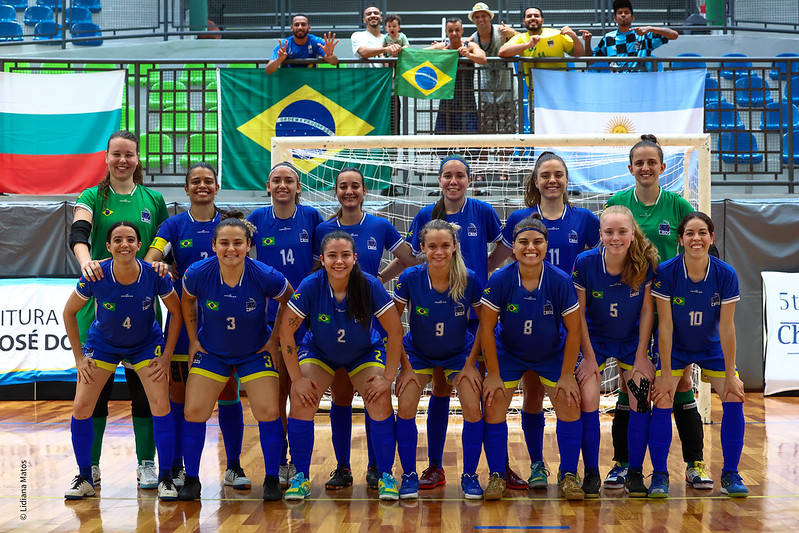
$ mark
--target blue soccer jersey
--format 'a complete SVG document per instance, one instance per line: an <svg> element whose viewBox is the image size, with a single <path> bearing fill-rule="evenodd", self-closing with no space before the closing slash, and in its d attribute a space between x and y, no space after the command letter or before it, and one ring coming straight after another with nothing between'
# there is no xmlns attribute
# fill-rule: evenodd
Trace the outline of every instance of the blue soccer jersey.
<svg viewBox="0 0 799 533"><path fill-rule="evenodd" d="M457 301L453 300L448 293L440 293L433 288L428 272L427 263L408 268L401 274L395 287L394 298L408 307L410 330L405 337L416 350L428 358L436 360L443 359L463 352L467 345L468 321L468 307L481 305L482 287L472 271L468 271L467 286L463 296Z"/></svg>
<svg viewBox="0 0 799 533"><path fill-rule="evenodd" d="M485 202L467 197L459 213L445 215L446 221L458 224L461 228L459 235L461 252L466 266L474 271L479 282L484 285L488 278L488 244L502 240L501 225L499 217L491 205ZM417 213L412 222L406 239L416 255L422 251L419 235L424 226L431 220L434 205L432 204L423 208Z"/></svg>
<svg viewBox="0 0 799 533"><path fill-rule="evenodd" d="M302 343L326 360L340 363L342 366L382 345L380 337L370 325L364 327L347 316L347 297L338 303L328 282L326 271L320 270L303 279L287 305L302 319L307 319L308 331ZM394 306L393 301L379 281L374 276L366 275L371 293L371 312L375 319Z"/></svg>
<svg viewBox="0 0 799 533"><path fill-rule="evenodd" d="M531 292L523 287L517 261L496 271L489 280L481 301L485 305L499 313L499 340L506 351L518 358L532 362L540 362L562 356L566 337L566 330L563 324L563 317L579 309L579 305L574 287L568 275L544 261L538 287Z"/></svg>
<svg viewBox="0 0 799 533"><path fill-rule="evenodd" d="M355 241L355 251L357 255L357 261L363 272L376 277L379 271L384 249L393 252L402 244L403 240L399 233L387 219L369 214L364 213L360 221L354 225L342 225L337 217L325 221L318 225L314 237L314 251L315 257L319 258L321 242L325 235L336 230L341 230L350 234Z"/></svg>
<svg viewBox="0 0 799 533"><path fill-rule="evenodd" d="M269 330L266 324L266 303L268 298L280 298L289 286L285 276L268 265L246 258L242 276L236 286L230 287L223 281L217 256L193 264L183 277L183 291L197 299L198 321L201 325L198 334L199 341L208 352L217 356L235 358L255 353L263 347L269 337Z"/></svg>
<svg viewBox="0 0 799 533"><path fill-rule="evenodd" d="M548 232L547 245L547 260L564 272L570 275L577 255L587 249L596 247L599 242L599 219L589 210L582 208L566 205L560 218L552 220L544 218L538 205L532 207L520 209L513 212L508 218L503 229L503 244L512 249L514 228L518 223L535 213L539 213Z"/></svg>
<svg viewBox="0 0 799 533"><path fill-rule="evenodd" d="M639 337L639 327L641 311L644 301L646 287L652 283L653 271L648 269L644 283L634 289L622 281L621 275L610 275L606 270L604 257L605 251L604 246L583 252L576 259L572 276L572 280L576 288L585 292L586 304L585 315L592 342L623 342L636 341Z"/></svg>
<svg viewBox="0 0 799 533"><path fill-rule="evenodd" d="M314 262L312 243L315 228L323 221L318 211L312 207L298 204L292 216L286 219L277 218L272 206L257 209L251 213L247 220L257 227L252 240L257 256L257 260L273 267L284 275L292 286L296 287L312 270ZM274 323L279 303L273 300L268 305L268 322Z"/></svg>
<svg viewBox="0 0 799 533"><path fill-rule="evenodd" d="M191 215L190 210L182 213L169 218L159 228L157 235L151 246L159 250L165 255L171 250L175 259L175 264L178 274L182 278L189 266L198 261L214 255L212 247L213 243L214 230L221 220L218 211L212 221L196 221Z"/></svg>
<svg viewBox="0 0 799 533"><path fill-rule="evenodd" d="M174 290L172 282L169 277L161 278L147 262L137 259L140 271L137 281L128 285L120 284L115 278L113 272L113 259L102 263L103 278L93 282L82 276L77 283L76 292L84 300L95 297L96 317L88 329L86 346L110 353L115 353L121 350L132 352L153 344L163 342L163 334L159 324L155 321L155 308L158 304L157 297L167 297Z"/></svg>
<svg viewBox="0 0 799 533"><path fill-rule="evenodd" d="M710 256L707 271L704 279L694 283L688 276L683 253L659 265L653 284L652 293L656 298L667 300L671 302L673 325L673 347L682 351L695 353L720 348L719 324L722 305L739 301L740 297L737 275L732 267L720 259Z"/></svg>
<svg viewBox="0 0 799 533"><path fill-rule="evenodd" d="M293 36L287 38L278 42L273 50L270 60L276 60L278 57L278 53L281 44L285 44L288 59L306 59L321 58L326 56L320 45L325 45L324 39L308 33L306 43L301 45L297 44ZM283 64L282 67L311 67L316 65Z"/></svg>

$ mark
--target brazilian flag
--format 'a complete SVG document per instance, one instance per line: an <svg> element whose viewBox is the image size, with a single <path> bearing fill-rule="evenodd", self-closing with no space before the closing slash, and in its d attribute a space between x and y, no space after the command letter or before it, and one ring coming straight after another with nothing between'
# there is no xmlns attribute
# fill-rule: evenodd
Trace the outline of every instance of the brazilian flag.
<svg viewBox="0 0 799 533"><path fill-rule="evenodd" d="M205 303L205 307L210 310L214 311L218 310L219 306L219 303L214 301L207 300Z"/></svg>
<svg viewBox="0 0 799 533"><path fill-rule="evenodd" d="M330 323L330 315L324 314L319 314L318 317L318 321L321 323Z"/></svg>
<svg viewBox="0 0 799 533"><path fill-rule="evenodd" d="M454 95L455 82L459 53L455 50L423 50L407 48L402 48L397 62L396 95L424 99L452 99Z"/></svg>
<svg viewBox="0 0 799 533"><path fill-rule="evenodd" d="M506 308L508 312L513 313L518 313L519 309L518 305L512 303L508 303Z"/></svg>
<svg viewBox="0 0 799 533"><path fill-rule="evenodd" d="M592 297L596 299L603 299L603 291L592 291L591 294Z"/></svg>
<svg viewBox="0 0 799 533"><path fill-rule="evenodd" d="M264 190L264 169L271 168L271 139L275 137L387 135L391 133L391 102L392 68L353 69L341 68L321 69L281 68L271 75L257 69L220 69L221 150L220 173L226 188L241 190ZM313 153L294 158L293 162L302 172L303 188L330 189L339 169L352 164L345 161L349 150L333 149L318 155ZM387 166L361 164L359 168L367 179L367 188L374 190L389 188L391 169ZM368 150L360 149L357 154L358 160L370 159Z"/></svg>
<svg viewBox="0 0 799 533"><path fill-rule="evenodd" d="M264 237L262 240L262 245L265 246L270 246L275 244L275 238L273 237Z"/></svg>
<svg viewBox="0 0 799 533"><path fill-rule="evenodd" d="M429 316L429 309L427 308L417 306L415 309L416 313L420 316Z"/></svg>
<svg viewBox="0 0 799 533"><path fill-rule="evenodd" d="M180 241L180 248L189 248L193 246L193 240L191 239L184 239Z"/></svg>
<svg viewBox="0 0 799 533"><path fill-rule="evenodd" d="M675 296L671 299L674 305L684 306L685 304L685 298L683 297Z"/></svg>
<svg viewBox="0 0 799 533"><path fill-rule="evenodd" d="M115 303L111 302L104 302L102 305L104 309L108 310L109 311L115 311Z"/></svg>

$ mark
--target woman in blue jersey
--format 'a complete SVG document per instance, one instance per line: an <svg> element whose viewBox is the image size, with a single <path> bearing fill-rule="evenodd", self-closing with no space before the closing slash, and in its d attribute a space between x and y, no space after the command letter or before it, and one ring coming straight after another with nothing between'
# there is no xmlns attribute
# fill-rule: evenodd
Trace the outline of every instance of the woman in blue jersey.
<svg viewBox="0 0 799 533"><path fill-rule="evenodd" d="M299 172L290 162L276 164L269 173L265 187L271 198L272 206L255 209L247 219L257 227L252 238L257 260L272 266L285 275L294 288L298 286L302 279L310 273L314 264L312 238L316 227L322 222L322 218L316 209L299 203L301 187ZM286 406L290 386L289 377L281 358L278 357L280 380L280 409L284 427L287 419ZM279 477L282 488L288 488L288 481L296 472L293 464L287 461L287 442L284 438ZM267 313L268 324L273 328L278 306L275 301L270 301ZM304 334L304 327L300 326L294 339L299 342Z"/></svg>
<svg viewBox="0 0 799 533"><path fill-rule="evenodd" d="M582 410L581 417L583 428L582 451L585 470L582 487L586 498L598 498L601 481L599 470L600 426L598 413L602 372L608 358L615 358L623 373L624 381L633 380L637 394L632 397L630 433L639 434L645 426L639 419L649 416L648 386L654 379L654 367L649 357L649 350L654 313L654 305L650 290L651 282L657 263L657 249L644 236L628 208L621 206L612 206L605 209L600 218L601 246L579 254L574 264L573 279L580 304L582 327L582 358L576 373L581 390ZM638 444L631 446L629 478L640 475L646 448L645 438L642 449ZM643 403L641 412L637 412L639 400Z"/></svg>
<svg viewBox="0 0 799 533"><path fill-rule="evenodd" d="M519 222L515 227L512 239L514 262L494 273L489 280L482 299L483 307L480 324L480 335L487 373L483 382L485 449L491 475L483 496L487 499L501 499L505 487L504 476L505 458L507 451L507 432L506 413L515 389L526 372L535 371L550 397L558 418L556 432L561 461L559 491L568 500L581 500L585 497L576 473L582 435L582 424L580 420L580 392L574 373L579 350L581 326L578 301L573 284L567 275L546 261L548 231L537 213ZM527 439L528 450L538 444Z"/></svg>
<svg viewBox="0 0 799 533"><path fill-rule="evenodd" d="M706 214L693 211L683 218L677 228L678 239L685 252L661 264L656 275L652 292L656 299L659 323L656 344L659 366L652 398L654 403L649 434L649 449L654 469L648 497L668 497L669 483L667 461L671 437L671 414L674 394L685 367L692 363L702 368L703 379L708 380L722 401L723 413L721 431L721 444L724 461L721 477L721 492L732 497L745 497L749 492L737 471L744 442L744 417L742 407L745 397L744 387L736 371L735 305L740 299L737 275L732 267L709 253L714 237L714 224Z"/></svg>
<svg viewBox="0 0 799 533"><path fill-rule="evenodd" d="M272 334L266 323L266 308L268 298L286 303L294 290L283 275L270 267L247 257L252 237L252 225L237 218L227 218L219 223L214 230L213 249L215 255L190 266L183 278L183 295L181 304L189 341L190 368L186 386L183 438L183 444L186 478L179 494L180 500L193 500L200 497L199 465L205 438L205 428L217 398L235 370L247 392L254 418L258 421L261 446L265 461L264 500L280 500L282 496L278 478L279 458L283 437L283 429L278 407L278 372L273 359L277 352L277 333ZM278 322L283 309L278 311Z"/></svg>
<svg viewBox="0 0 799 533"><path fill-rule="evenodd" d="M91 454L93 431L91 414L104 386L122 360L127 360L139 375L152 411L155 442L159 460L158 495L161 500L176 500L178 493L172 481L171 472L174 427L170 411L168 386L170 361L181 326L180 302L169 277L161 277L148 265L135 257L142 244L138 228L131 222L121 221L112 225L107 233L106 248L113 259L101 264L102 274L93 280L85 275L81 277L75 290L67 301L63 315L66 330L76 360L77 384L71 424L73 447L80 471L65 494L66 499L81 499L95 494L92 476ZM88 330L85 344L81 347L77 315L86 302L93 297L96 302L96 316ZM170 313L171 323L165 345L162 330L154 318L159 296Z"/></svg>
<svg viewBox="0 0 799 533"><path fill-rule="evenodd" d="M387 219L363 212L364 199L367 192L365 179L360 170L354 167L345 167L337 174L335 192L341 207L333 217L318 226L314 235L314 251L319 256L321 240L329 233L335 230L341 230L351 234L358 252L358 263L363 272L377 277L382 283L390 278L380 278L379 272L384 250L391 252L403 268L418 264L409 245L405 243L399 233ZM324 487L333 491L352 485L353 480L350 464L353 386L346 372L340 370L331 387L332 402L330 414L332 441L338 465ZM378 488L378 474L375 451L371 441L370 420L367 412L365 419L368 454L367 485L374 490ZM375 323L376 329L380 332L380 323Z"/></svg>
<svg viewBox="0 0 799 533"><path fill-rule="evenodd" d="M426 262L405 270L399 277L394 294L395 304L400 315L407 305L409 312L409 332L405 335L403 345L408 358L402 357L402 373L396 387L398 402L397 425L397 446L404 473L399 495L401 499L418 498L419 483L416 468L417 435L416 414L423 389L431 380L436 367L443 371L449 384L454 384L458 391L464 422L462 435L463 455L463 470L461 485L467 499L481 499L483 493L476 471L482 450L483 432L480 391L482 378L477 369L478 344L468 329L468 311L470 307L479 308L482 288L472 272L467 270L458 247L458 225L435 218L425 225L419 236Z"/></svg>
<svg viewBox="0 0 799 533"><path fill-rule="evenodd" d="M220 212L213 202L220 188L215 170L208 163L198 162L191 166L186 175L184 189L191 202L189 210L169 218L161 226L145 257L148 262L160 262L171 253L174 260L174 267L180 281L190 265L213 254L212 239L214 229L220 221ZM247 478L240 465L244 428L243 414L239 393L239 383L232 375L219 397L219 425L222 433L227 459L224 483L236 489L243 490L251 488L251 481ZM181 443L186 380L188 376L188 353L189 343L185 328L182 328L172 360L170 391L170 400L175 426L175 449L172 468L173 478L177 487L182 487L185 476ZM181 295L183 285L177 284L176 291Z"/></svg>
<svg viewBox="0 0 799 533"><path fill-rule="evenodd" d="M577 255L587 249L595 247L599 241L599 220L590 210L570 205L568 194L568 169L563 159L552 152L546 151L539 155L532 171L525 181L525 208L514 211L508 218L503 229L502 244L497 246L499 257L504 260L511 253L513 230L517 223L537 212L548 231L547 261L569 275ZM543 457L543 440L545 425L543 402L545 389L532 371L522 379L522 387L525 391L525 402L522 408L522 425L527 441L536 443L531 454L531 473L527 481L530 488L546 488L548 473Z"/></svg>
<svg viewBox="0 0 799 533"><path fill-rule="evenodd" d="M314 439L314 418L323 392L332 384L337 370L344 368L364 401L366 409L372 421L370 427L380 479L378 483L379 497L384 500L398 500L398 488L392 472L396 441L394 414L391 401L391 386L399 363L402 339L402 325L391 298L378 280L362 271L359 264L355 240L347 231L333 231L324 237L320 245L320 261L323 268L304 279L288 305L289 309L280 331L281 350L292 381L288 435L292 458L297 470L285 495L287 500L302 500L310 495L309 473ZM308 329L299 349L295 344L294 334L304 319ZM371 325L376 317L387 333L385 345L380 335Z"/></svg>

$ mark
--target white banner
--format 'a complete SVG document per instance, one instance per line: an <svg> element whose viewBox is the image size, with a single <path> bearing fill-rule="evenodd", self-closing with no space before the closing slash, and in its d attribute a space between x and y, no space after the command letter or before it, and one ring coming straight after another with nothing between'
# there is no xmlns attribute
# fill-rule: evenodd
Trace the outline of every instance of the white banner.
<svg viewBox="0 0 799 533"><path fill-rule="evenodd" d="M764 330L765 387L764 394L770 395L793 390L799 390L799 273L773 272L761 272L763 284Z"/></svg>

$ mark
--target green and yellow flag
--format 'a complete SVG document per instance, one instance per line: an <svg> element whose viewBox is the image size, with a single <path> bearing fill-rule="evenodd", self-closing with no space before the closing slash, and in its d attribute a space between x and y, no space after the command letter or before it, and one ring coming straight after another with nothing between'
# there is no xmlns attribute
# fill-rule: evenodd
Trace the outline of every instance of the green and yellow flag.
<svg viewBox="0 0 799 533"><path fill-rule="evenodd" d="M225 188L241 190L263 190L265 173L271 166L271 137L388 135L391 131L391 96L392 70L387 68L355 69L303 69L282 68L270 75L255 69L220 69L221 144L220 175ZM329 188L338 170L345 162L332 163L329 158L342 150L329 150L321 157L309 156L294 159L293 163L308 175L303 177L303 187ZM367 187L371 189L388 188L391 168L361 165L361 170L367 178Z"/></svg>
<svg viewBox="0 0 799 533"><path fill-rule="evenodd" d="M396 95L424 99L453 99L455 82L459 53L455 50L423 50L407 48L402 48L397 62Z"/></svg>

